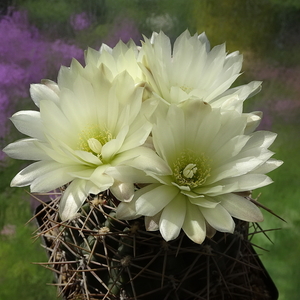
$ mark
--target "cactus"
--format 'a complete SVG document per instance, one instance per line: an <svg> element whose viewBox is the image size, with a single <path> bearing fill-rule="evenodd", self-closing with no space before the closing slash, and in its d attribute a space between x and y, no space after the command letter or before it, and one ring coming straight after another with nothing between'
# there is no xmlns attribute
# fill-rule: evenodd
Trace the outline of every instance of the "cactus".
<svg viewBox="0 0 300 300"><path fill-rule="evenodd" d="M116 199L107 191L97 195L89 196L76 216L67 222L61 222L58 213L59 197L47 203L42 202L36 214L39 224L39 230L37 237L42 236L45 242L44 246L49 254L49 262L39 264L52 270L56 275L56 284L60 295L69 300L90 300L103 299L110 300L119 299L123 300L176 299L184 300L201 299L231 299L272 300L278 297L277 291L252 247L251 240L254 234L263 231L256 223L250 224L243 221L236 220L236 229L234 234L218 233L211 239L207 238L203 244L196 244L186 237L183 231L177 239L167 242L162 238L159 232L149 232L145 230L143 218L130 221L123 221L115 218Z"/></svg>

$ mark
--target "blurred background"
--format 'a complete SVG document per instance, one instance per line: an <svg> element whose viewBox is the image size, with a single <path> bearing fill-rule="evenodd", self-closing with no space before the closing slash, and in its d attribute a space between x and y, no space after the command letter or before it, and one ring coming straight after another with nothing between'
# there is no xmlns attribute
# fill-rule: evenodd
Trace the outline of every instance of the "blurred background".
<svg viewBox="0 0 300 300"><path fill-rule="evenodd" d="M13 127L8 119L15 111L26 109L35 109L28 92L30 83L38 83L43 78L56 79L60 65L69 65L72 57L83 61L83 50L88 47L99 48L102 42L114 47L120 38L126 43L131 37L138 44L143 35L150 37L152 32L162 30L174 40L181 33L188 28L192 34L205 31L212 46L226 42L228 52L239 50L244 56L243 72L234 85L244 84L254 80L263 80L263 90L245 103L245 111L261 110L265 114L259 129L275 131L279 135L271 149L275 152L275 158L283 160L285 164L270 174L275 183L254 193L254 197L260 195L259 201L285 219L286 223L264 211L265 221L261 225L268 233L272 243L262 234L256 237L254 243L268 251L258 249L264 264L279 290L281 300L298 300L300 296L299 280L300 276L300 192L299 188L300 144L299 134L300 122L300 0L115 0L1 0L0 8L0 148L21 137ZM0 299L11 300L20 299L25 300L56 299L56 288L45 284L53 282L53 274L48 270L31 262L47 261L46 255L38 240L34 242L32 232L36 229L35 222L24 225L31 217L36 204L27 193L28 189L9 187L10 181L17 172L25 166L25 162L10 159L1 151L0 156Z"/></svg>

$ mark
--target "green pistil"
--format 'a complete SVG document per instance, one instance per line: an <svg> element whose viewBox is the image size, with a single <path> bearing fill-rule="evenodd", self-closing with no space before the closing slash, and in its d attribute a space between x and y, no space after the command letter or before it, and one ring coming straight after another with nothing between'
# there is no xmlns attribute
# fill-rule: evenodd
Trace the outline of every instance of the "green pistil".
<svg viewBox="0 0 300 300"><path fill-rule="evenodd" d="M173 173L175 181L179 186L187 186L193 188L203 185L207 179L210 175L211 168L210 167L208 158L203 154L197 154L190 150L184 150L181 154L176 160L173 166Z"/></svg>
<svg viewBox="0 0 300 300"><path fill-rule="evenodd" d="M90 125L80 132L79 139L78 147L79 149L80 150L93 153L97 157L101 158L101 151L103 146L108 142L113 139L113 137L110 131L106 129L102 129L95 125Z"/></svg>

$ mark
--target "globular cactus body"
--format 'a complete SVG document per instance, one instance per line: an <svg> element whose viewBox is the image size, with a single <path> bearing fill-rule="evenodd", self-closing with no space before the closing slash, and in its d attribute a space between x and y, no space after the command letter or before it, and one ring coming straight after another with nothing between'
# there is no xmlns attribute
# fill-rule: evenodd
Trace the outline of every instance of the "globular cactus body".
<svg viewBox="0 0 300 300"><path fill-rule="evenodd" d="M263 267L248 238L249 226L248 222L236 221L236 229L234 234L217 233L212 239L206 239L202 245L196 244L187 238L183 231L177 239L169 242L164 241L159 232L146 232L143 218L127 222L116 219L115 214L115 199L110 195L105 193L87 200L75 217L67 222L61 222L58 213L59 196L56 200L42 205L36 215L40 226L40 235L44 238L46 247L49 254L49 261L43 265L53 270L56 274L59 292L66 300L93 300L100 299L113 300L117 299L124 300L172 300L201 300L239 299L252 300L274 300L278 297L276 289ZM254 233L259 230L256 224L252 224Z"/></svg>

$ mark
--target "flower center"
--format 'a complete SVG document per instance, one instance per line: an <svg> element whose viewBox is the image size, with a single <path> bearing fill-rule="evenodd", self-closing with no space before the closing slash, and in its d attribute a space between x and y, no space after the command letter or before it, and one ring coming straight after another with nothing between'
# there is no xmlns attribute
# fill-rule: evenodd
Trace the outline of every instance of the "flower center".
<svg viewBox="0 0 300 300"><path fill-rule="evenodd" d="M203 154L197 154L190 150L184 150L181 154L175 161L173 167L173 173L175 181L179 186L187 186L191 188L194 188L204 184L206 180L210 175L211 168L210 167L208 158Z"/></svg>
<svg viewBox="0 0 300 300"><path fill-rule="evenodd" d="M197 167L196 164L189 164L184 168L183 173L182 171L184 177L187 178L191 178L195 175L197 171Z"/></svg>
<svg viewBox="0 0 300 300"><path fill-rule="evenodd" d="M110 131L106 129L102 129L95 125L90 125L83 129L80 133L78 146L79 150L85 151L93 153L97 157L101 158L101 154L102 148L106 143L113 139L113 135Z"/></svg>

